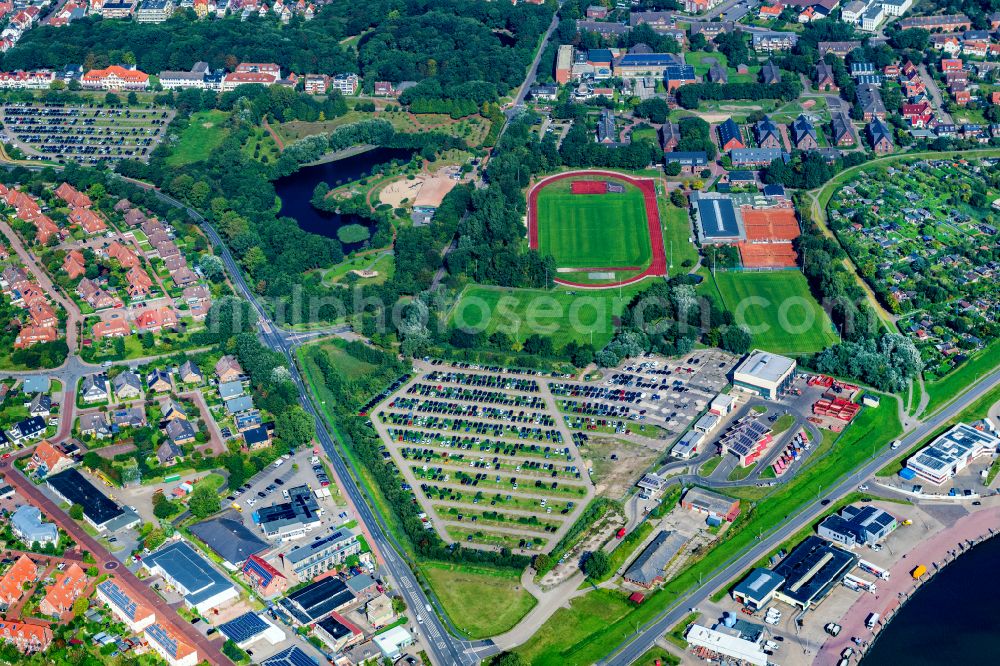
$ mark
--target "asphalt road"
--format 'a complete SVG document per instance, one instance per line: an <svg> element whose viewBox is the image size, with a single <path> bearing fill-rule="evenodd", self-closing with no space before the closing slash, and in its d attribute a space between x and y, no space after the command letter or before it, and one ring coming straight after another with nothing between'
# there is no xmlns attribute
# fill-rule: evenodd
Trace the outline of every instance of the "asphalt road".
<svg viewBox="0 0 1000 666"><path fill-rule="evenodd" d="M615 649L611 656L600 663L610 666L625 666L631 664L653 647L656 641L685 617L691 608L695 608L718 589L732 580L805 526L816 520L824 508L823 500L836 501L852 491L862 480L871 476L888 463L932 434L940 427L1000 383L1000 369L982 378L976 385L947 407L920 425L901 439L902 444L897 450L885 449L864 466L830 489L817 488L817 498L735 560L712 575L699 586L683 597Z"/></svg>
<svg viewBox="0 0 1000 666"><path fill-rule="evenodd" d="M372 545L381 556L385 567L408 606L419 619L417 627L424 637L424 643L434 663L442 665L477 664L480 655L485 656L498 652L491 641L470 642L455 638L447 631L438 615L425 609L432 603L420 587L413 573L401 555L402 549L391 537L382 520L372 510L364 495L351 474L346 461L340 454L339 447L312 403L308 387L298 371L293 356L296 334L279 330L248 286L239 267L215 230L199 213L169 196L154 190L155 195L162 200L186 211L202 228L221 257L238 291L253 307L259 319L259 334L265 344L284 355L288 360L288 368L299 391L302 407L316 419L316 439L322 445L349 500L358 513L358 519L366 525L374 541ZM344 326L329 329L330 332L342 332L350 329Z"/></svg>

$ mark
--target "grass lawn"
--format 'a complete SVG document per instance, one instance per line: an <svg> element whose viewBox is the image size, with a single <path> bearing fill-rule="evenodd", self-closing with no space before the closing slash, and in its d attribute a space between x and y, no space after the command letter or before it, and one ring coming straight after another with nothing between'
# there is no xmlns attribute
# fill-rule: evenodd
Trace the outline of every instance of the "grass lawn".
<svg viewBox="0 0 1000 666"><path fill-rule="evenodd" d="M805 278L799 271L772 271L768 272L717 272L714 277L709 274L701 290L711 296L718 295L724 307L733 312L736 322L746 325L751 331L754 347L780 354L803 354L817 352L837 342L837 336L827 315L811 295Z"/></svg>
<svg viewBox="0 0 1000 666"><path fill-rule="evenodd" d="M995 340L988 345L980 352L962 365L942 378L931 382L925 382L925 387L930 397L925 412L928 416L948 402L956 398L965 390L982 376L1000 365L1000 340Z"/></svg>
<svg viewBox="0 0 1000 666"><path fill-rule="evenodd" d="M611 338L614 332L612 317L620 314L633 295L646 286L639 282L625 287L583 291L561 288L551 290L511 289L471 285L464 290L449 315L449 325L484 331L487 335L497 330L503 331L521 342L534 333L551 337L556 350L573 339L579 343L592 343L596 349L602 348Z"/></svg>
<svg viewBox="0 0 1000 666"><path fill-rule="evenodd" d="M654 647L638 658L639 659L633 663L637 666L654 666L659 663L665 666L675 666L680 663L680 659L675 655L659 647Z"/></svg>
<svg viewBox="0 0 1000 666"><path fill-rule="evenodd" d="M739 481L748 477L754 470L757 464L756 462L743 468L738 466L733 469L728 476L728 480L733 481Z"/></svg>
<svg viewBox="0 0 1000 666"><path fill-rule="evenodd" d="M511 570L504 571L490 568L429 562L420 565L420 570L430 583L443 607L455 626L469 638L483 638L503 633L517 624L537 603L536 599L521 587L518 574Z"/></svg>
<svg viewBox="0 0 1000 666"><path fill-rule="evenodd" d="M546 185L538 194L537 205L539 252L553 254L559 267L571 267L580 269L626 267L646 267L652 259L643 193L633 185L625 185L625 192L618 194L575 194L571 192L571 178Z"/></svg>
<svg viewBox="0 0 1000 666"><path fill-rule="evenodd" d="M803 469L788 484L768 489L771 493L747 508L726 533L726 538L721 544L705 552L658 590L649 594L643 605L630 607L623 594L605 590L590 593L573 600L570 609L561 609L541 627L533 639L516 650L533 665L555 665L590 664L596 662L661 612L674 606L685 592L698 585L699 576L708 577L754 543L759 532L766 535L814 499L818 487L830 487L872 456L872 446L877 453L901 432L895 397L883 396L881 407L865 408L837 440L832 450L820 460Z"/></svg>
<svg viewBox="0 0 1000 666"><path fill-rule="evenodd" d="M660 201L660 213L664 242L668 265L668 271L670 276L687 273L690 267L696 264L698 260L698 252L691 238L692 232L687 210ZM690 262L687 267L683 265L685 261Z"/></svg>
<svg viewBox="0 0 1000 666"><path fill-rule="evenodd" d="M226 112L217 110L209 110L192 114L189 126L181 135L177 143L173 145L170 156L166 159L168 166L175 167L182 166L206 159L216 147L220 145L229 131L223 126L230 114Z"/></svg>
<svg viewBox="0 0 1000 666"><path fill-rule="evenodd" d="M703 477L709 477L716 469L722 461L722 456L715 456L704 463L698 471L698 474Z"/></svg>
<svg viewBox="0 0 1000 666"><path fill-rule="evenodd" d="M354 357L344 351L345 341L338 339L333 339L318 344L318 348L324 352L334 366L350 379L358 379L374 372L375 368L369 364Z"/></svg>

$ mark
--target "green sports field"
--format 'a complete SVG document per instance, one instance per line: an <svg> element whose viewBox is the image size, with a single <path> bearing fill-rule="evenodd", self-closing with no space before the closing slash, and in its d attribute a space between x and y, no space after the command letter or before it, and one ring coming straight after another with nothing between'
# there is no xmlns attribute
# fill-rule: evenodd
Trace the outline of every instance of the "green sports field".
<svg viewBox="0 0 1000 666"><path fill-rule="evenodd" d="M559 267L587 269L638 267L643 269L650 263L652 255L643 194L637 187L616 181L625 185L625 193L595 194L572 194L571 181L585 178L562 180L545 186L538 192L537 205L538 235L539 251L553 255Z"/></svg>
<svg viewBox="0 0 1000 666"><path fill-rule="evenodd" d="M709 273L701 287L701 292L715 299L734 314L736 321L750 328L755 346L771 352L785 354L803 354L817 352L837 342L837 336L827 315L811 295L805 278L799 271L769 271L765 272L717 272L713 279Z"/></svg>
<svg viewBox="0 0 1000 666"><path fill-rule="evenodd" d="M568 288L558 288L553 290L513 289L471 285L465 289L449 315L449 326L482 331L488 335L499 329L516 340L523 341L533 333L550 336L557 350L572 340L582 344L593 342L595 348L600 349L609 342L614 332L612 317L619 316L633 295L647 286L641 283L597 291Z"/></svg>

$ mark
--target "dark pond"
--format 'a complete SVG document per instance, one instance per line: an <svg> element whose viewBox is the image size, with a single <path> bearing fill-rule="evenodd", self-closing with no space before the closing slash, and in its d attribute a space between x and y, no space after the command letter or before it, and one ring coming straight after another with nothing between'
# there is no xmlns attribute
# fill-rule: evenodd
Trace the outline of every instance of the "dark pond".
<svg viewBox="0 0 1000 666"><path fill-rule="evenodd" d="M313 207L310 202L315 187L321 182L325 182L332 188L345 183L363 178L379 170L381 166L395 160L408 161L412 155L411 151L403 149L377 148L369 151L331 162L305 167L274 182L274 186L281 201L280 215L295 219L301 228L310 232L333 238L337 238L337 231L340 227L351 224L361 224L369 227L374 231L372 221L357 216L323 212ZM359 249L364 243L344 244L345 254Z"/></svg>

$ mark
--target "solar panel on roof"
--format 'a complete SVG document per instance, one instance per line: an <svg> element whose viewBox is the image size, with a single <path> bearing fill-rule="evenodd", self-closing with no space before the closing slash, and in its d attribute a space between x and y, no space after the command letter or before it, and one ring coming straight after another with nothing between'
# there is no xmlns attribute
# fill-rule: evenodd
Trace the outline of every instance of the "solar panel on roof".
<svg viewBox="0 0 1000 666"><path fill-rule="evenodd" d="M232 640L237 643L241 643L254 637L267 630L268 626L266 622L253 612L249 612L219 626L219 631Z"/></svg>
<svg viewBox="0 0 1000 666"><path fill-rule="evenodd" d="M262 666L317 666L319 664L298 647L293 646L284 650L261 662Z"/></svg>
<svg viewBox="0 0 1000 666"><path fill-rule="evenodd" d="M157 622L146 629L150 637L157 641L170 655L176 656L178 651L178 647L176 639L168 633L166 629Z"/></svg>

